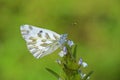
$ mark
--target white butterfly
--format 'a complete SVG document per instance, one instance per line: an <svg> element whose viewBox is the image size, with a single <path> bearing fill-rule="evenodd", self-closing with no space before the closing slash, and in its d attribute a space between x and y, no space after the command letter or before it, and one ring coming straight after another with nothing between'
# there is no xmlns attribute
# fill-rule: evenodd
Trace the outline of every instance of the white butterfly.
<svg viewBox="0 0 120 80"><path fill-rule="evenodd" d="M27 46L27 47L31 53L32 53L34 57L39 58L43 57L44 56L53 52L61 46L59 41L61 36L55 32L53 32L53 31L41 28L38 28L34 26L28 25L23 25L20 27L21 33L26 42Z"/></svg>

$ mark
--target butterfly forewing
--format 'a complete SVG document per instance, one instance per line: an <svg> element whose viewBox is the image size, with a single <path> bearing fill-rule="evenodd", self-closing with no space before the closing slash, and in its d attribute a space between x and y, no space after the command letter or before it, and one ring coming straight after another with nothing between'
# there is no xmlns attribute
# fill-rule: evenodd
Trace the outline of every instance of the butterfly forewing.
<svg viewBox="0 0 120 80"><path fill-rule="evenodd" d="M57 49L57 48L61 46L59 45L58 40L60 39L60 35L55 32L53 32L53 31L41 28L39 28L29 25L24 25L20 27L21 33L26 42L27 46L27 47L31 53L32 53L34 57L39 58L51 53Z"/></svg>

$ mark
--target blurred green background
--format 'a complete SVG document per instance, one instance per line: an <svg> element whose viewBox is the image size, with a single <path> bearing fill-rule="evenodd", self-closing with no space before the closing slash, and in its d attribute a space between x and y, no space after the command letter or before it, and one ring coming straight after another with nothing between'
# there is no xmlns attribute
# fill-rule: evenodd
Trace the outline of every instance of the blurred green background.
<svg viewBox="0 0 120 80"><path fill-rule="evenodd" d="M66 33L68 33L70 39L74 41L78 46L78 58L82 56L83 60L87 62L89 66L87 69L88 71L93 70L94 72L95 73L91 76L91 80L120 80L120 25L120 1L118 0L0 0L0 80L57 80L57 79L43 68L48 67L54 70L59 73L61 72L60 68L56 62L55 64L55 60L58 58L58 54L59 50L55 51L55 53L47 56L43 58L36 60L29 52L26 47L26 46L25 42L21 36L20 31L20 25L27 24L29 24L49 29L61 34Z"/></svg>

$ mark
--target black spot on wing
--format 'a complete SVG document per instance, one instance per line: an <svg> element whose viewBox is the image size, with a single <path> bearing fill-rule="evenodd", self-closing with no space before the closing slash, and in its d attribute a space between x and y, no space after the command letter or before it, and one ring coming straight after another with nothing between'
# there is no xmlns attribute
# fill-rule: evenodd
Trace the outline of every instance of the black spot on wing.
<svg viewBox="0 0 120 80"><path fill-rule="evenodd" d="M44 31L41 30L38 32L42 33Z"/></svg>
<svg viewBox="0 0 120 80"><path fill-rule="evenodd" d="M39 36L37 37L42 37L42 35L43 31L41 30L40 30L37 35Z"/></svg>

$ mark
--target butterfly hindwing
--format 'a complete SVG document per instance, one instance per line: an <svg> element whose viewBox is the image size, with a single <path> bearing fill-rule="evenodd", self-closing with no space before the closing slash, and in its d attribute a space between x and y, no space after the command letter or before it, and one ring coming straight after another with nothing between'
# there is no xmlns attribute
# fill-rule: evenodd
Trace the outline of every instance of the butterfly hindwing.
<svg viewBox="0 0 120 80"><path fill-rule="evenodd" d="M58 41L60 37L60 35L55 32L45 29L41 28L39 28L29 25L24 25L20 27L21 33L26 42L27 46L27 47L31 53L32 53L34 57L39 58L51 53L57 49L60 45L59 46Z"/></svg>

